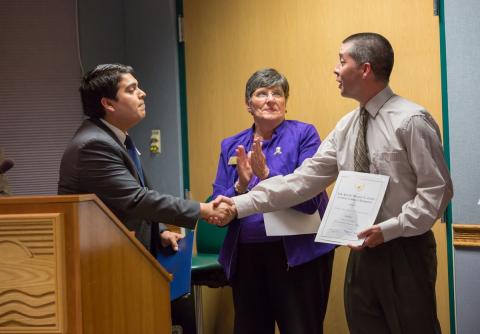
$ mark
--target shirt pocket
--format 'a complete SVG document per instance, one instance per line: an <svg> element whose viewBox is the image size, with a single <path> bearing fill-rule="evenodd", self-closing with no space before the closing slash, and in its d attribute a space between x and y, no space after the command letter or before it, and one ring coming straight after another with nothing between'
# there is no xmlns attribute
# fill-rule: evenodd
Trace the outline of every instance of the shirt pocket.
<svg viewBox="0 0 480 334"><path fill-rule="evenodd" d="M373 170L372 172L377 174L388 175L394 178L399 177L397 176L413 173L407 156L407 152L403 150L396 150L398 151L376 152L372 153L372 166Z"/></svg>

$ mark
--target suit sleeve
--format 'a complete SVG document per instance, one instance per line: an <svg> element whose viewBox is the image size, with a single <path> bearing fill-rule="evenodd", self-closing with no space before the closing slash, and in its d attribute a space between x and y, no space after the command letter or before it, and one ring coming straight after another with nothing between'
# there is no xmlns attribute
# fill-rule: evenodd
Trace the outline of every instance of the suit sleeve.
<svg viewBox="0 0 480 334"><path fill-rule="evenodd" d="M128 169L122 153L107 143L100 141L89 141L80 151L78 164L80 183L86 192L95 193L116 214L120 217L131 218L140 218L152 221L161 221L165 223L193 229L200 212L200 207L198 202L177 198L173 196L162 194L141 186Z"/></svg>

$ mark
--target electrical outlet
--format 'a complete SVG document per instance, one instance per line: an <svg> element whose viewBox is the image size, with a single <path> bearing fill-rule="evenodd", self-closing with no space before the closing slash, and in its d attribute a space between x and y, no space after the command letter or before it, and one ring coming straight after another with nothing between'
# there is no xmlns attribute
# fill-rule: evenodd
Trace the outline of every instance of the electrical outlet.
<svg viewBox="0 0 480 334"><path fill-rule="evenodd" d="M161 136L160 129L152 129L150 140L150 152L156 154L160 154L161 152Z"/></svg>

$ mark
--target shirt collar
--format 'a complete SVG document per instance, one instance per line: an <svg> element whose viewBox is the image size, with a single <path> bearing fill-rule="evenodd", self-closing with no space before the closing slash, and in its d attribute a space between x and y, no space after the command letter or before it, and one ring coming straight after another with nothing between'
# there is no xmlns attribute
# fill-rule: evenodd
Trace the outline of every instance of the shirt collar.
<svg viewBox="0 0 480 334"><path fill-rule="evenodd" d="M108 122L102 118L99 119L115 134L115 136L118 138L120 142L124 144L126 139L126 136L127 134L113 125Z"/></svg>
<svg viewBox="0 0 480 334"><path fill-rule="evenodd" d="M372 98L366 103L365 108L373 118L377 115L379 111L383 106L394 94L390 87L388 86L387 86Z"/></svg>

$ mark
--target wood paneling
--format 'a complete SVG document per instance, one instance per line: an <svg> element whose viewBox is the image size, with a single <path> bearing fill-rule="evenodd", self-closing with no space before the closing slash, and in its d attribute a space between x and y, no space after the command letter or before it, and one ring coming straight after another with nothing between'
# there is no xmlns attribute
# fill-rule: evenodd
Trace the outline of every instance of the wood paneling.
<svg viewBox="0 0 480 334"><path fill-rule="evenodd" d="M480 225L474 224L469 225L453 224L454 238L454 247L480 247Z"/></svg>
<svg viewBox="0 0 480 334"><path fill-rule="evenodd" d="M338 61L338 52L342 39L353 33L363 31L374 31L385 35L391 42L395 50L395 64L390 84L395 92L425 106L440 124L441 118L440 75L438 19L432 15L432 4L428 1L396 1L372 0L367 3L360 1L311 0L297 1L282 0L257 2L253 0L237 1L207 0L199 1L185 0L185 18L184 22L186 57L191 187L193 199L203 200L211 193L211 184L215 177L221 140L251 126L252 120L244 105L244 93L246 80L255 70L266 67L274 67L287 76L291 86L291 95L287 105L287 118L300 120L314 124L324 139L341 117L356 106L356 102L340 96L332 70Z"/></svg>
<svg viewBox="0 0 480 334"><path fill-rule="evenodd" d="M274 0L258 1L206 0L200 1L184 0L184 24L186 57L191 189L192 197L198 200L206 198L212 191L211 185L216 173L221 140L251 126L252 120L244 105L244 87L247 79L255 70L266 67L273 67L285 74L291 85L291 94L287 106L287 118L300 120L314 124L324 139L341 117L356 106L356 101L340 97L333 73L333 69L338 60L338 51L342 40L350 34L363 31L379 32L390 40L395 51L395 64L391 79L391 86L395 92L425 106L441 125L441 97L438 17L433 16L432 1L402 0L339 1L333 0ZM337 252L325 328L326 333L347 333L343 307L343 279L348 251L341 247ZM437 288L438 313L443 331L449 329L449 314L445 234L445 225L437 224L434 229L437 240L439 262ZM223 324L221 315L208 328L220 333L227 333L232 323Z"/></svg>

